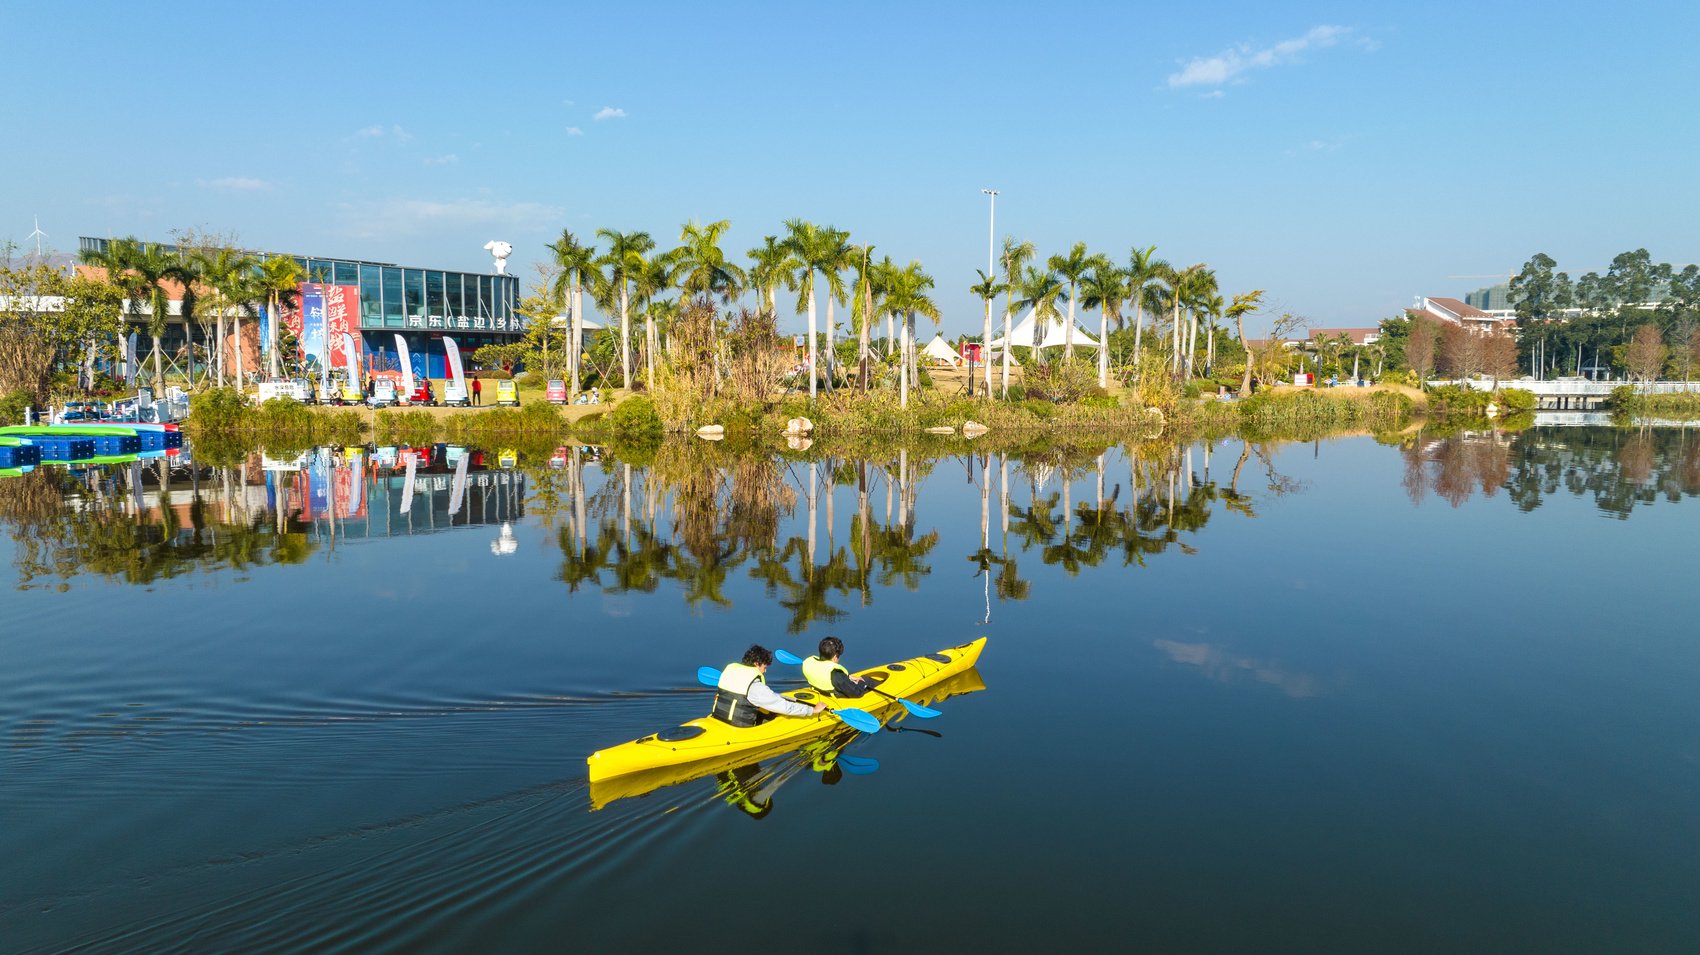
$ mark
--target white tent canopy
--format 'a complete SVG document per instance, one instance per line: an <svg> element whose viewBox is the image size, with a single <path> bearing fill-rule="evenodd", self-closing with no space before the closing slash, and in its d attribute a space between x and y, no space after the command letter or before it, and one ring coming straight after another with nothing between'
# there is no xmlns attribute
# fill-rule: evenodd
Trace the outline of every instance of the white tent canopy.
<svg viewBox="0 0 1700 955"><path fill-rule="evenodd" d="M938 361L947 362L953 365L960 365L963 360L958 352L943 338L942 334L935 334L934 338L923 348L921 354L927 358Z"/></svg>
<svg viewBox="0 0 1700 955"><path fill-rule="evenodd" d="M1067 344L1066 317L1046 320L1039 332L1038 348L1059 347ZM1038 322L1035 309L1031 309L1011 330L1011 344L1015 347L1033 347L1035 327ZM1074 345L1078 348L1096 349L1099 343L1077 323L1074 335ZM1001 349L1005 347L1005 339L1000 336L991 342L991 349Z"/></svg>

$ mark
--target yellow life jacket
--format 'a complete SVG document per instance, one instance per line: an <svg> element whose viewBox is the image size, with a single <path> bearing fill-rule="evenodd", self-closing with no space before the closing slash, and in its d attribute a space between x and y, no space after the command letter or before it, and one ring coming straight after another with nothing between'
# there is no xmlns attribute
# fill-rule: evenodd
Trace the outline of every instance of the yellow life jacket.
<svg viewBox="0 0 1700 955"><path fill-rule="evenodd" d="M711 716L736 727L753 727L772 717L748 700L748 689L757 682L766 683L759 669L739 663L731 663L724 668L718 683Z"/></svg>
<svg viewBox="0 0 1700 955"><path fill-rule="evenodd" d="M830 695L836 695L832 677L833 672L843 672L848 676L849 671L843 665L828 659L823 659L817 655L805 659L801 666L802 675L812 688Z"/></svg>

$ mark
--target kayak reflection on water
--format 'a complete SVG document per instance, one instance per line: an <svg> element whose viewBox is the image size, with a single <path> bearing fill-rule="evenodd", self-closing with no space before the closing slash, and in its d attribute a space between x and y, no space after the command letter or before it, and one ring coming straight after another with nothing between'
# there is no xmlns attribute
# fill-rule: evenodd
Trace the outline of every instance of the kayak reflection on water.
<svg viewBox="0 0 1700 955"><path fill-rule="evenodd" d="M716 774L716 797L756 819L765 818L772 810L776 791L805 768L819 774L823 785L837 785L847 771L857 775L865 775L878 770L878 762L870 758L846 756L843 751L858 736L854 731L812 741L773 763L771 769L764 772L761 763L753 762Z"/></svg>

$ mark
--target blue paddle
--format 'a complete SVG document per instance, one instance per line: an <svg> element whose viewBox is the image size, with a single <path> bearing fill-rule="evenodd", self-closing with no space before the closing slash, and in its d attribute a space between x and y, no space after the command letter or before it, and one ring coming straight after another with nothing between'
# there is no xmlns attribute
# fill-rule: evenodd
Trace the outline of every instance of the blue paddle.
<svg viewBox="0 0 1700 955"><path fill-rule="evenodd" d="M870 774L878 770L880 764L876 759L841 754L835 759L836 764L843 768L845 772L855 775L863 775Z"/></svg>
<svg viewBox="0 0 1700 955"><path fill-rule="evenodd" d="M881 722L871 714L863 710L852 708L838 708L829 706L825 710L846 724L862 732L869 733L878 733L882 727ZM713 667L699 667L697 674L699 683L712 687L718 687L721 672Z"/></svg>
<svg viewBox="0 0 1700 955"><path fill-rule="evenodd" d="M942 715L941 711L930 708L887 693L871 685L866 685L869 690L887 698L901 703L910 714L920 718L930 719ZM774 652L775 658L781 662L790 665L799 665L803 663L803 659L787 650L779 649Z"/></svg>

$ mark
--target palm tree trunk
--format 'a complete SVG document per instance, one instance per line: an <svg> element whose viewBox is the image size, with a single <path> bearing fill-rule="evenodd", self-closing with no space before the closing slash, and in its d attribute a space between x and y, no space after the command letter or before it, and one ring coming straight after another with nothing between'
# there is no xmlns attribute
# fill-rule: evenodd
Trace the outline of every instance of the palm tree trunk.
<svg viewBox="0 0 1700 955"><path fill-rule="evenodd" d="M1142 320L1142 304L1136 296L1135 303L1136 316L1135 324L1134 368L1136 376L1139 374L1143 325Z"/></svg>
<svg viewBox="0 0 1700 955"><path fill-rule="evenodd" d="M813 288L811 283L808 302L808 343L807 354L808 360L809 394L810 400L814 401L817 396L818 359L817 352L817 320L816 305Z"/></svg>
<svg viewBox="0 0 1700 955"><path fill-rule="evenodd" d="M626 282L622 278L620 292L621 348L622 386L630 390L631 382L631 371L629 311L629 300Z"/></svg>
<svg viewBox="0 0 1700 955"><path fill-rule="evenodd" d="M899 345L900 353L899 369L900 373L900 408L906 409L908 405L910 387L909 366L909 346L908 317L905 313L901 329L902 340Z"/></svg>
<svg viewBox="0 0 1700 955"><path fill-rule="evenodd" d="M279 350L280 337L279 332L279 325L281 321L281 307L278 294L273 293L268 304L268 319L267 326L269 375L273 378L281 377L281 370Z"/></svg>
<svg viewBox="0 0 1700 955"><path fill-rule="evenodd" d="M1072 361L1074 354L1075 307L1076 299L1074 284L1071 280L1068 316L1068 326L1065 332L1065 361Z"/></svg>
<svg viewBox="0 0 1700 955"><path fill-rule="evenodd" d="M991 385L992 377L990 361L991 313L991 297L985 299L985 308L981 346L980 352L984 390L983 398L989 399L991 394Z"/></svg>
<svg viewBox="0 0 1700 955"><path fill-rule="evenodd" d="M162 397L164 393L164 384L161 335L152 335L153 347L154 385L156 397Z"/></svg>
<svg viewBox="0 0 1700 955"><path fill-rule="evenodd" d="M826 307L826 319L824 333L824 353L825 373L823 378L827 391L832 392L832 366L834 358L834 301L829 285Z"/></svg>
<svg viewBox="0 0 1700 955"><path fill-rule="evenodd" d="M1001 392L1003 397L1007 399L1010 376L1011 356L1011 313L1010 304L1006 296L1006 307L1003 319L1003 339L1005 343L1002 350L1001 361Z"/></svg>
<svg viewBox="0 0 1700 955"><path fill-rule="evenodd" d="M655 387L655 352L656 340L653 317L646 309L645 320L645 331L646 337L645 348L646 386L652 393Z"/></svg>
<svg viewBox="0 0 1700 955"><path fill-rule="evenodd" d="M243 353L243 343L241 329L240 312L232 317L233 331L235 342L235 384L239 393L243 390L245 379L245 361Z"/></svg>
<svg viewBox="0 0 1700 955"><path fill-rule="evenodd" d="M580 368L582 349L582 286L575 285L572 289L572 310L570 352L568 360L571 378L571 386L569 400L575 399L581 387Z"/></svg>
<svg viewBox="0 0 1700 955"><path fill-rule="evenodd" d="M858 354L859 372L859 391L865 395L868 388L871 326L873 322L871 285L864 284L864 304L859 332Z"/></svg>
<svg viewBox="0 0 1700 955"><path fill-rule="evenodd" d="M1100 331L1098 353L1099 388L1108 388L1108 331L1109 313L1107 309L1101 309Z"/></svg>
<svg viewBox="0 0 1700 955"><path fill-rule="evenodd" d="M892 350L895 344L895 336L893 322L893 313L889 311L886 314L885 341L885 356L888 360L892 354Z"/></svg>

